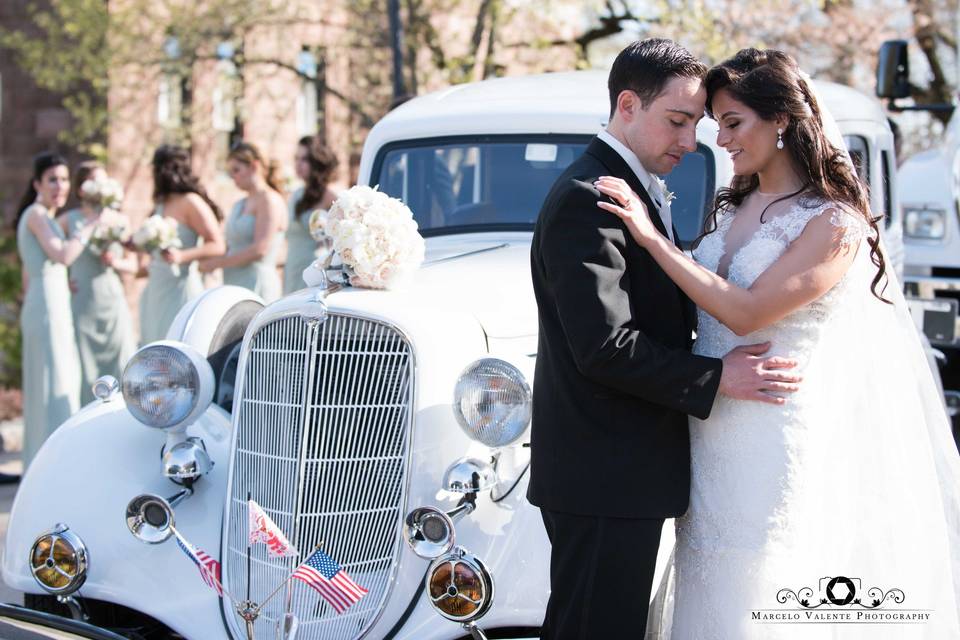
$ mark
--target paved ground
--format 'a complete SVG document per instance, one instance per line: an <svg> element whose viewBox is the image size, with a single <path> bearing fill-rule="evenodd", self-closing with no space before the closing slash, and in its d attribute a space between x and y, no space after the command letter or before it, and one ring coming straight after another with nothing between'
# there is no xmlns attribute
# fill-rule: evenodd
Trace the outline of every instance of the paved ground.
<svg viewBox="0 0 960 640"><path fill-rule="evenodd" d="M17 420L4 423L0 423L0 434L3 438L4 450L0 455L0 472L15 474L20 474L22 470L20 455L22 439L22 424ZM11 508L18 485L0 485L0 554L2 554ZM8 587L0 581L0 602L22 604L23 600L22 593Z"/></svg>

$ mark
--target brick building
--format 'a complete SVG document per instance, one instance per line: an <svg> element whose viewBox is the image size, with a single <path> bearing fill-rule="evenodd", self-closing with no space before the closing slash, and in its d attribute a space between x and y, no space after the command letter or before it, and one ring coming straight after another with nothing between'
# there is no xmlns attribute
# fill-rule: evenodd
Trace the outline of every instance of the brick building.
<svg viewBox="0 0 960 640"><path fill-rule="evenodd" d="M295 21L253 28L240 42L209 43L215 54L189 65L154 63L110 70L106 148L109 173L123 184L126 194L123 211L138 225L153 210L150 159L157 144L189 141L194 167L210 194L225 213L241 195L226 174L226 156L232 143L243 138L257 145L268 159L277 160L284 176L293 179L293 157L299 137L317 132L340 157L340 185L352 183L366 131L390 101L389 50L385 45L386 16L372 13L365 40L357 36L358 20L349 3L307 3ZM38 89L7 52L0 49L0 195L4 214L10 217L30 174L30 157L41 150L60 149L74 164L81 159L58 141L57 134L70 125L70 117L59 96ZM497 72L514 74L574 68L576 62L569 51L514 48L497 54ZM475 10L434 17L448 54L455 59L466 51L476 28ZM423 69L412 89L421 94L444 86L451 80L434 66L431 50L406 48L406 67ZM149 23L139 54L143 58L179 60L179 42ZM0 3L0 23L7 29L31 29L25 7L36 0L7 0ZM506 28L509 41L521 41L528 36L528 22L516 20ZM127 282L130 301L134 304L143 283ZM111 0L110 11L131 0ZM233 55L240 46L243 56ZM484 65L474 63L475 72Z"/></svg>
<svg viewBox="0 0 960 640"><path fill-rule="evenodd" d="M0 49L0 212L5 220L10 220L31 175L31 159L36 153L49 150L58 151L74 162L80 159L72 150L58 140L58 134L70 124L70 116L62 104L61 96L39 89L31 78L22 71L8 52ZM8 29L29 30L33 27L27 16L25 2L0 1L0 25Z"/></svg>

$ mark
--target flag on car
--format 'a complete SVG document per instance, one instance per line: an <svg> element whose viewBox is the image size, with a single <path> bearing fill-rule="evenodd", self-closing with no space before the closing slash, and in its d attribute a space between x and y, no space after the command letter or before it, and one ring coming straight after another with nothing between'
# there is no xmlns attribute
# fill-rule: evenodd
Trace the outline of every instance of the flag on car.
<svg viewBox="0 0 960 640"><path fill-rule="evenodd" d="M178 547L195 563L205 584L222 596L223 594L220 578L220 563L182 537L179 532L174 531Z"/></svg>
<svg viewBox="0 0 960 640"><path fill-rule="evenodd" d="M368 590L360 586L347 575L336 561L318 549L312 554L297 568L292 577L302 581L315 590L340 614L367 594Z"/></svg>
<svg viewBox="0 0 960 640"><path fill-rule="evenodd" d="M296 556L298 552L295 547L291 544L282 531L255 501L251 499L248 502L248 518L249 544L255 544L261 542L267 545L269 555L277 557Z"/></svg>

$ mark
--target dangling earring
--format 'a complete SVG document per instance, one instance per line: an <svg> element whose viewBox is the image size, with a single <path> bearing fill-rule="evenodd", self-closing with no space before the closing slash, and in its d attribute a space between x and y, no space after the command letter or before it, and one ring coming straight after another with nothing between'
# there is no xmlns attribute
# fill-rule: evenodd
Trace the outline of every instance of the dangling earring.
<svg viewBox="0 0 960 640"><path fill-rule="evenodd" d="M784 143L782 138L783 130L782 128L778 128L777 131L778 136L776 144L777 149L781 151L784 147Z"/></svg>

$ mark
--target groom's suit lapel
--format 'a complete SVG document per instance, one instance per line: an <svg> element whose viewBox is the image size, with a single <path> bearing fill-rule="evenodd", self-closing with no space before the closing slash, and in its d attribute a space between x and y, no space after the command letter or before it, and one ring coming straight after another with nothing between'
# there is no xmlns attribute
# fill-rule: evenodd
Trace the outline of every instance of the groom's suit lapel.
<svg viewBox="0 0 960 640"><path fill-rule="evenodd" d="M594 157L610 170L610 175L624 179L633 191L639 195L647 207L651 218L658 231L666 237L669 237L660 215L659 210L634 172L620 155L604 142L595 137L589 145L586 152Z"/></svg>
<svg viewBox="0 0 960 640"><path fill-rule="evenodd" d="M650 217L660 233L669 238L657 207L636 175L623 158L608 145L598 138L594 138L588 146L586 153L593 156L610 171L610 175L623 178L634 192L639 195L651 213ZM697 320L697 314L695 305L680 288L674 285L681 301L681 307L685 323L691 335L696 328ZM675 245L682 250L676 228L674 226L673 231Z"/></svg>

